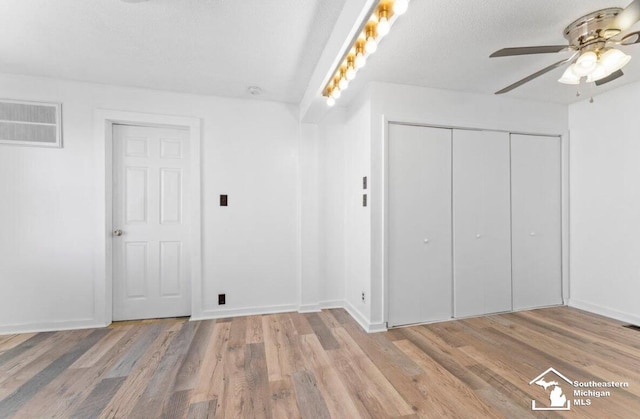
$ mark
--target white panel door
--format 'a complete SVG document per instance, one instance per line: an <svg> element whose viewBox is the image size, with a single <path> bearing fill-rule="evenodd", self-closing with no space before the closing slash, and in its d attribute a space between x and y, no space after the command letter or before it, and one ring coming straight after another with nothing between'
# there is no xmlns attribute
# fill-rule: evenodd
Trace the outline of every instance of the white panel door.
<svg viewBox="0 0 640 419"><path fill-rule="evenodd" d="M511 310L511 260L510 227L510 170L509 133L483 131L453 130L453 204L454 236L454 297L456 318Z"/></svg>
<svg viewBox="0 0 640 419"><path fill-rule="evenodd" d="M189 210L189 136L187 130L135 126L113 125L113 132L113 299L113 320L121 320L183 316L190 315L189 249L188 242L189 227L187 215Z"/></svg>
<svg viewBox="0 0 640 419"><path fill-rule="evenodd" d="M388 323L392 326L448 319L452 317L451 173L451 130L390 124L388 147L388 249Z"/></svg>
<svg viewBox="0 0 640 419"><path fill-rule="evenodd" d="M520 135L511 134L512 208L512 226L513 304L516 310L562 304L561 241L561 142L559 137Z"/></svg>

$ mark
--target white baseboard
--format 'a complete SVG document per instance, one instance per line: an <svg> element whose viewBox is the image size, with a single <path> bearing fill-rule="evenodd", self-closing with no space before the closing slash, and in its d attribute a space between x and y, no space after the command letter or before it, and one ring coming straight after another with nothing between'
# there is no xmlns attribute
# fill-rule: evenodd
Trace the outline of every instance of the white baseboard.
<svg viewBox="0 0 640 419"><path fill-rule="evenodd" d="M309 313L320 312L321 310L321 305L319 304L304 304L306 305L301 305L298 309L299 314L300 313Z"/></svg>
<svg viewBox="0 0 640 419"><path fill-rule="evenodd" d="M568 306L604 316L618 320L636 325L640 325L640 316L634 314L622 312L616 310L590 303L573 299L568 299Z"/></svg>
<svg viewBox="0 0 640 419"><path fill-rule="evenodd" d="M300 307L297 305L280 305L276 306L271 306L253 307L233 309L204 310L201 315L191 316L190 320L194 321L199 320L204 320L224 318L239 316L247 316L254 315L271 314L289 312L297 311Z"/></svg>
<svg viewBox="0 0 640 419"><path fill-rule="evenodd" d="M330 300L332 301L328 301L320 302L319 304L321 309L333 309L344 308L346 303L342 300Z"/></svg>
<svg viewBox="0 0 640 419"><path fill-rule="evenodd" d="M344 305L345 309L358 323L367 333L374 333L387 331L386 323L370 323L363 314L350 303L345 300Z"/></svg>
<svg viewBox="0 0 640 419"><path fill-rule="evenodd" d="M99 322L92 318L93 319L82 319L65 321L43 322L8 325L0 326L0 335L27 333L47 332L79 329L100 328L108 326L108 324Z"/></svg>

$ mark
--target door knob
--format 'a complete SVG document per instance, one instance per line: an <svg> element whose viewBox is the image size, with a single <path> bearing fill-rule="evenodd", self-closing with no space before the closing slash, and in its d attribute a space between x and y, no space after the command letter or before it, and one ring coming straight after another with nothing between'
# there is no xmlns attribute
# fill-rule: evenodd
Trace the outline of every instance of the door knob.
<svg viewBox="0 0 640 419"><path fill-rule="evenodd" d="M429 243L429 239L427 238L426 238L422 241L426 244L427 243Z"/></svg>
<svg viewBox="0 0 640 419"><path fill-rule="evenodd" d="M478 239L482 237L482 235L480 234L476 234L476 238Z"/></svg>
<svg viewBox="0 0 640 419"><path fill-rule="evenodd" d="M530 234L530 236L534 236L537 234L534 232L530 232L529 236Z"/></svg>
<svg viewBox="0 0 640 419"><path fill-rule="evenodd" d="M117 229L113 231L113 235L116 236L122 236L123 232L122 230L118 229Z"/></svg>

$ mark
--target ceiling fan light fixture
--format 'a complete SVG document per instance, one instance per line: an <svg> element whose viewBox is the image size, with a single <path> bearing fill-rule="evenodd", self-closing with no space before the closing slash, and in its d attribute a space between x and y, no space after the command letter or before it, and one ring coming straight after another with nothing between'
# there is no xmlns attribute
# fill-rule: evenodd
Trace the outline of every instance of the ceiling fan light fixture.
<svg viewBox="0 0 640 419"><path fill-rule="evenodd" d="M576 85L580 83L580 77L579 77L574 73L573 68L574 64L573 64L567 68L560 79L558 81L561 83L565 84Z"/></svg>
<svg viewBox="0 0 640 419"><path fill-rule="evenodd" d="M631 57L618 49L612 48L603 53L600 58L600 62L602 66L606 69L608 75L624 67L631 59Z"/></svg>
<svg viewBox="0 0 640 419"><path fill-rule="evenodd" d="M574 74L578 77L584 77L588 75L595 70L598 62L598 58L597 54L593 51L588 51L583 53L582 53L575 63L571 67Z"/></svg>
<svg viewBox="0 0 640 419"><path fill-rule="evenodd" d="M604 78L608 76L611 72L609 72L607 68L600 62L599 62L594 70L587 77L587 82L594 82Z"/></svg>

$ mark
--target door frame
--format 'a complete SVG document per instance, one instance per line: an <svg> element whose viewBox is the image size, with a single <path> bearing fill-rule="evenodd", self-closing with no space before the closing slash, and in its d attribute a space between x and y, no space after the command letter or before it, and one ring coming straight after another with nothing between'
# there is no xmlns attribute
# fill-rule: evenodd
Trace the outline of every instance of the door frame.
<svg viewBox="0 0 640 419"><path fill-rule="evenodd" d="M381 199L382 203L381 212L381 240L382 253L381 264L382 299L381 304L383 325L388 329L389 313L389 270L388 251L389 223L388 219L389 209L389 187L388 183L389 173L389 124L405 125L456 130L487 131L504 132L512 134L559 137L561 145L561 243L561 291L562 305L568 305L570 298L570 282L569 259L570 242L569 231L569 146L570 139L569 132L559 134L552 132L531 132L496 128L460 126L427 122L421 119L415 119L383 114L380 119L382 138L382 163L381 172L382 178ZM452 297L452 303L455 307L455 293ZM373 253L376 249L371 249ZM456 320L453 316L451 320Z"/></svg>
<svg viewBox="0 0 640 419"><path fill-rule="evenodd" d="M189 130L191 173L189 187L192 204L188 215L191 227L189 234L191 275L191 317L201 316L202 308L201 296L202 292L202 238L201 228L202 224L201 177L201 122L199 118L102 109L96 109L94 113L94 134L99 177L96 186L97 202L103 203L96 209L99 215L95 260L94 285L94 315L96 320L106 326L113 321L113 239L112 235L113 175L113 124L119 124L168 128L177 128Z"/></svg>

